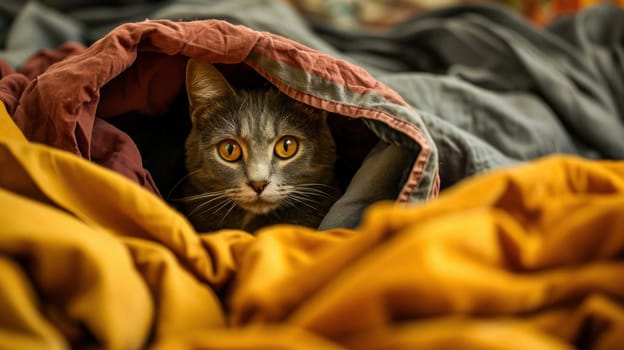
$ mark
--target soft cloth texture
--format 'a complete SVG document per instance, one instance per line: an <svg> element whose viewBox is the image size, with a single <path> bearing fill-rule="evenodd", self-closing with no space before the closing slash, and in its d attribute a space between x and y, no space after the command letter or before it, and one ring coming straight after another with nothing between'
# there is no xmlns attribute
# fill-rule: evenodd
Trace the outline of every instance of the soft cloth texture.
<svg viewBox="0 0 624 350"><path fill-rule="evenodd" d="M282 37L215 20L186 22L176 22L161 20L122 25L88 48L70 52L67 57L42 71L22 93L17 107L10 106L15 121L28 139L69 151L123 174L160 196L161 190L143 164L141 155L134 139L106 121L115 117L123 123L130 113L139 114L138 123L141 133L149 132L154 120L168 120L181 126L189 120L188 113L175 104L184 93L184 69L188 56L211 64L221 64L233 79L250 80L259 74L292 98L334 114L339 119L363 120L371 125L370 137L381 140L378 146L388 148L394 171L390 172L375 159L373 166L366 167L362 182L388 185L377 187L385 191L374 198L366 187L358 186L350 187L345 198L330 210L336 212L323 221L323 227L351 227L358 223L363 208L380 199L397 199L402 202L428 199L437 193L439 184L436 156L419 114L407 105L397 93L380 83L364 70L345 61L334 58ZM367 148L357 142L352 127L343 127L343 133L338 133L341 154L350 154L352 148L362 154L359 159L339 156L338 163L370 164L370 157L364 161ZM155 143L169 143L176 140L178 149L185 141L167 130ZM165 163L168 158L169 151L155 152L155 163ZM171 168L159 166L165 173L172 173ZM400 145L401 149L393 148L389 144ZM37 66L32 59L29 66ZM345 120L336 122L345 125Z"/></svg>
<svg viewBox="0 0 624 350"><path fill-rule="evenodd" d="M92 345L111 348L175 348L203 346L222 349L271 347L313 349L447 348L459 344L468 348L519 349L569 349L576 347L610 350L624 343L624 287L619 278L624 271L621 259L624 253L624 163L596 162L560 156L474 178L444 193L438 200L423 206L406 206L387 203L373 206L358 229L319 232L292 226L275 226L253 236L236 230L198 236L185 220L153 194L125 178L66 152L25 141L4 110L0 116L1 136L0 213L4 231L0 243L1 294L0 333L6 347L59 349Z"/></svg>
<svg viewBox="0 0 624 350"><path fill-rule="evenodd" d="M37 2L31 2L15 11L16 17L6 35L6 46L0 57L20 71L29 54L79 38L89 43L98 40L123 21L142 21L148 18L169 18L177 21L204 18L220 18L258 30L276 33L329 55L359 65L396 92L418 112L418 118L408 117L428 140L431 153L412 200L419 201L431 196L437 165L441 188L446 188L467 177L501 166L509 165L553 153L571 153L590 158L623 158L624 130L622 123L624 86L621 62L624 12L616 6L607 3L595 6L551 24L546 28L536 28L516 14L495 6L462 6L426 12L384 32L344 32L320 26L312 27L280 0L229 0L198 4L190 0L177 0L164 3L136 4L131 0L119 2L127 6L115 7L81 5L74 0L59 0L52 3L64 13L57 12ZM317 85L312 88L319 99L337 97L334 85ZM277 78L286 85L298 90L296 71L287 68L287 77ZM138 180L150 185L148 179L138 173ZM138 56L137 67L142 67L142 57ZM424 165L422 152L419 166ZM348 102L338 95L340 102ZM396 141L396 134L388 137ZM218 39L203 37L207 41Z"/></svg>
<svg viewBox="0 0 624 350"><path fill-rule="evenodd" d="M286 348L307 349L468 348L566 349L577 348L610 349L624 345L624 286L621 281L624 250L624 155L622 39L624 11L609 4L597 6L543 29L532 27L516 16L495 7L466 6L425 13L383 33L349 33L307 25L280 1L215 1L212 7L179 0L164 6L136 5L132 23L115 25L98 17L107 11L53 13L37 1L24 6L12 25L0 66L0 274L0 339L10 348ZM243 231L194 232L187 220L165 202L176 161L188 116L184 110L183 69L188 56L214 64L240 84L266 80L294 98L330 112L346 191L318 230L289 226L269 227L253 235ZM219 20L184 21L206 17L226 19L242 26ZM93 42L69 43L86 38Z"/></svg>

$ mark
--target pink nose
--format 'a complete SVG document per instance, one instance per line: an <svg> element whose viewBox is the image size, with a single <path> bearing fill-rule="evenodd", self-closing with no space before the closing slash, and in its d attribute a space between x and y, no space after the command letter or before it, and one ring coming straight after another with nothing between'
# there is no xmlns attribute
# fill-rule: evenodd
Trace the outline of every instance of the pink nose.
<svg viewBox="0 0 624 350"><path fill-rule="evenodd" d="M263 192L263 191L269 183L268 181L251 181L247 183L257 194L259 194Z"/></svg>

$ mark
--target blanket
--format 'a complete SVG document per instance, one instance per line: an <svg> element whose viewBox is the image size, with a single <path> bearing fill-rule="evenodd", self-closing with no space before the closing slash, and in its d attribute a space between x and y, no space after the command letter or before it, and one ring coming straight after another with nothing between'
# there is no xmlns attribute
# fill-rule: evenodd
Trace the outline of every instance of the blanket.
<svg viewBox="0 0 624 350"><path fill-rule="evenodd" d="M281 0L249 1L213 1L208 7L181 0L147 6L127 6L124 18L115 7L81 7L73 0L63 0L57 4L62 13L32 1L14 12L17 16L6 35L6 48L0 55L11 67L21 70L29 55L43 48L53 48L72 40L94 42L116 27L120 21L150 18L168 18L176 21L201 18L219 18L260 31L275 33L333 57L362 67L378 81L398 93L419 115L407 117L429 141L432 163L437 163L440 188L444 189L467 177L502 166L506 166L554 153L570 153L593 159L599 158L622 159L624 133L621 118L624 109L621 58L622 9L610 4L601 4L553 23L544 29L534 27L520 16L495 6L459 6L423 13L385 32L347 32L328 27L309 25ZM421 200L431 196L433 179L427 179L413 200ZM423 177L431 177L436 171L430 164ZM289 18L287 22L275 18Z"/></svg>
<svg viewBox="0 0 624 350"><path fill-rule="evenodd" d="M620 275L622 170L617 160L623 158L622 9L604 3L539 30L501 7L464 6L423 13L386 32L348 32L329 27L310 27L281 1L238 1L203 6L184 1L141 7L132 14L146 17L119 25L89 17L79 8L66 14L51 12L39 3L28 3L13 23L0 63L2 222L7 233L1 240L3 272L1 336L13 347L99 347L120 348L163 347L425 348L461 344L470 347L565 348L574 347L609 348L623 344ZM345 191L316 230L292 226L274 226L253 234L232 230L199 234L163 199L184 170L179 161L187 125L182 72L188 57L214 64L240 85L266 80L294 99L330 112L338 153L337 171ZM62 39L41 52L42 39Z"/></svg>
<svg viewBox="0 0 624 350"><path fill-rule="evenodd" d="M621 162L592 161L569 156L556 156L471 179L445 192L435 201L422 206L397 206L391 203L379 203L369 209L361 226L355 230L337 229L321 232L296 226L273 226L253 235L238 230L197 236L186 220L151 192L124 177L67 152L27 141L3 108L0 119L3 132L0 147L3 170L0 174L3 233L0 242L1 295L0 338L6 348L141 348L172 349L205 347L224 349L291 348L295 349L480 348L505 349L614 349L624 344L624 287L618 277L624 272L621 259L624 249L622 210L624 203L624 167Z"/></svg>
<svg viewBox="0 0 624 350"><path fill-rule="evenodd" d="M106 120L115 117L123 123L132 118L131 113L139 114L134 129L140 129L134 139L138 141L146 132L145 123L152 124L150 118L158 117L166 123L162 135L150 131L153 140L144 149L145 158L151 153L156 159L149 159L165 174L172 174L172 168L183 159L184 129L176 134L168 125L188 125L188 112L174 102L184 94L184 69L188 56L213 64L226 64L224 70L233 72L234 78L249 81L259 74L292 98L340 116L335 129L339 157L338 161L339 173L349 183L354 175L361 180L349 188L324 221L323 226L335 227L354 226L359 220L362 209L376 200L397 198L404 202L417 198L428 198L436 193L438 186L437 163L431 149L432 142L422 130L420 117L397 93L377 81L361 68L305 47L293 41L268 33L262 33L221 21L176 22L154 20L122 25L91 46L58 62L40 74L23 92L13 114L13 118L29 140L48 144L76 154L123 174L156 193L161 194L148 171L144 169L140 152L130 136ZM371 130L359 137L359 119ZM159 148L155 151L154 144L171 144L170 150ZM180 174L167 180L171 183L184 176ZM379 191L368 190L374 180ZM371 151L369 144L374 144L379 143Z"/></svg>

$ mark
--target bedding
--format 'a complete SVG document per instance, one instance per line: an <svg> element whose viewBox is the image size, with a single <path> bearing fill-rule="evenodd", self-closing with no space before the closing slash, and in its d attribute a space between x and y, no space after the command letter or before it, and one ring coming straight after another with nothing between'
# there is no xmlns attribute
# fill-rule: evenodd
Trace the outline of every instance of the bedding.
<svg viewBox="0 0 624 350"><path fill-rule="evenodd" d="M217 348L441 348L459 344L469 347L557 349L580 347L607 349L623 344L621 264L624 241L622 226L624 129L623 124L622 9L608 3L593 7L541 29L503 8L492 6L461 6L425 12L384 32L351 32L329 27L312 27L281 1L240 1L199 5L186 1L128 6L128 19L86 7L55 14L36 2L22 6L8 33L0 67L0 163L1 221L3 225L0 336L12 348L146 348L212 347ZM232 230L197 233L166 200L174 183L185 173L179 162L188 121L183 83L185 61L190 57L213 64L239 85L270 82L292 98L330 112L339 154L338 171L346 191L316 230L293 226L273 226L255 233Z"/></svg>
<svg viewBox="0 0 624 350"><path fill-rule="evenodd" d="M273 226L254 235L236 230L198 236L183 218L152 193L123 176L57 149L26 141L3 110L1 154L2 238L1 338L8 348L79 348L89 346L108 348L278 348L317 349L446 348L460 345L467 348L530 349L615 348L624 343L622 299L624 288L618 277L622 274L624 171L621 162L592 161L571 156L555 156L470 179L444 192L439 199L421 207L379 203L369 209L361 226L354 230L336 229L321 232L294 226Z"/></svg>

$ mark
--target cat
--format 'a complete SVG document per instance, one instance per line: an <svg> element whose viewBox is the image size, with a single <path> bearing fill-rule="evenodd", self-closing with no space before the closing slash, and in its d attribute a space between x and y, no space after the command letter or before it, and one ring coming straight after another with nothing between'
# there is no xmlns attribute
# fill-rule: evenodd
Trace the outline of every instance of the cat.
<svg viewBox="0 0 624 350"><path fill-rule="evenodd" d="M334 164L336 160L336 146L328 125L326 112L291 99L274 87L235 90L215 66L189 58L186 69L186 86L192 127L185 144L185 163L188 172L183 207L184 212L198 232L212 231L226 228L241 229L251 232L272 224L293 224L316 228L341 193L334 176Z"/></svg>

